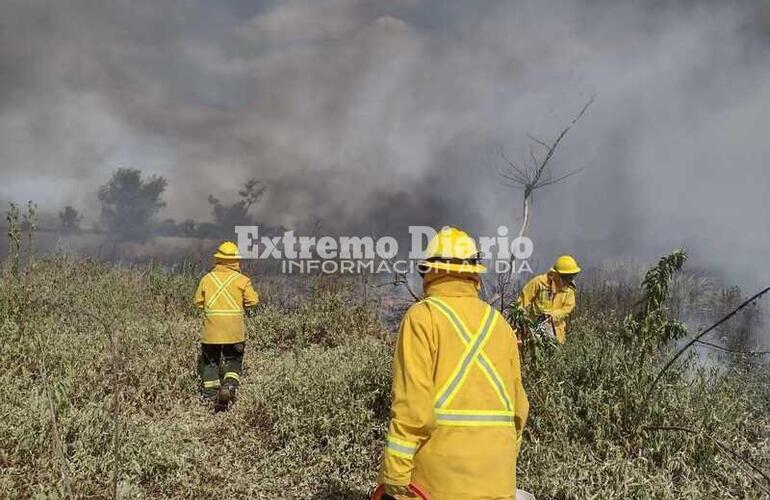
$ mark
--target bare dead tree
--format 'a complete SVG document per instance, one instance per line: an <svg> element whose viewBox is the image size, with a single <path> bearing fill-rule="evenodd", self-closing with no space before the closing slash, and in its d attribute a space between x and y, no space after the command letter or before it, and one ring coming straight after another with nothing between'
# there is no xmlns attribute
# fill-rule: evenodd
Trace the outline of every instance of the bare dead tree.
<svg viewBox="0 0 770 500"><path fill-rule="evenodd" d="M575 169L564 174L555 176L551 168L551 161L561 143L571 129L585 114L595 100L593 94L578 112L550 143L531 134L527 135L532 142L529 148L529 160L521 164L510 159L501 146L499 153L504 163L503 167L498 165L498 173L503 180L503 185L523 192L522 209L522 222L516 237L521 237L525 235L530 221L533 196L535 192L544 188L558 183L579 173L583 168ZM498 294L491 301L499 300L500 312L504 310L506 302L506 294L512 278L514 259L511 255L507 272L498 275Z"/></svg>

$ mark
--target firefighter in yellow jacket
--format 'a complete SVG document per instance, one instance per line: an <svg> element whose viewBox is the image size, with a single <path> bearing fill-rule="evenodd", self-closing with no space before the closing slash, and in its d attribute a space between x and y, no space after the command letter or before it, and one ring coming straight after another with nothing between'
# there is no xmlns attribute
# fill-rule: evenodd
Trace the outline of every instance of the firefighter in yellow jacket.
<svg viewBox="0 0 770 500"><path fill-rule="evenodd" d="M460 229L444 227L429 244L427 258L420 263L425 299L409 308L401 324L393 364L392 400L391 415L380 476L386 495L398 499L411 497L408 485L412 484L428 494L432 500L514 499L516 490L516 460L529 405L521 381L519 354L514 331L497 311L478 297L479 275L487 270L478 261L478 252L474 241Z"/></svg>
<svg viewBox="0 0 770 500"><path fill-rule="evenodd" d="M239 261L241 257L236 243L227 241L221 244L214 255L215 265L200 281L194 297L195 305L203 310L204 317L198 370L201 380L203 397L207 400L214 400L219 409L225 409L235 398L235 394L240 382L245 344L244 308L258 304L258 297L248 277L240 273Z"/></svg>
<svg viewBox="0 0 770 500"><path fill-rule="evenodd" d="M574 279L581 270L574 258L568 255L563 255L558 258L548 273L536 276L527 283L519 295L517 304L527 315L531 319L544 325L548 332L554 335L557 341L562 345L566 340L566 323L567 319L575 307L575 288Z"/></svg>

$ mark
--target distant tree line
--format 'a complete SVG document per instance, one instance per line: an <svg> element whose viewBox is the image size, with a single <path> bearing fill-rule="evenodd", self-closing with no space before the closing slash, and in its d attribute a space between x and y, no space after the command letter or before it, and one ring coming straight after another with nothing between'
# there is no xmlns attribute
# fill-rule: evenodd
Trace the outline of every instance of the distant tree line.
<svg viewBox="0 0 770 500"><path fill-rule="evenodd" d="M248 179L238 193L235 201L227 203L210 194L207 200L211 207L212 222L200 222L190 219L178 222L173 219L156 220L157 213L167 204L163 201L163 195L168 185L167 179L158 175L143 176L139 169L121 168L113 173L108 181L100 187L97 194L101 207L99 223L95 225L96 231L108 233L116 239L126 241L143 241L156 236L170 236L204 238L225 238L233 236L233 227L237 225L258 225L251 211L265 193L267 186L255 179ZM83 214L68 204L59 213L59 230L62 234L71 235L82 233ZM265 227L266 233L280 229Z"/></svg>

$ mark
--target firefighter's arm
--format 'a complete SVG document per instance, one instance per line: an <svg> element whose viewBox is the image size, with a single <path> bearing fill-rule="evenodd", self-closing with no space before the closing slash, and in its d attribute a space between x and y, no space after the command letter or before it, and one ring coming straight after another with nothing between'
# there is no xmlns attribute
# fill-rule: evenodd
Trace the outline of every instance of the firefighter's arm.
<svg viewBox="0 0 770 500"><path fill-rule="evenodd" d="M575 304L575 292L571 289L567 289L564 294L564 296L560 304L555 304L551 312L551 316L556 324L560 324L564 322L569 315L574 310Z"/></svg>
<svg viewBox="0 0 770 500"><path fill-rule="evenodd" d="M201 279L196 290L193 301L195 306L202 309L205 303L205 296L203 282L205 280Z"/></svg>
<svg viewBox="0 0 770 500"><path fill-rule="evenodd" d="M434 349L432 339L432 320L426 304L416 304L407 312L400 328L393 363L392 402L390 423L384 453L381 482L390 485L406 485L410 484L414 455L420 447L429 437L435 425L432 402L433 392L433 377Z"/></svg>
<svg viewBox="0 0 770 500"><path fill-rule="evenodd" d="M512 372L514 377L513 384L514 396L513 394L514 404L514 423L517 435L517 450L520 448L522 440L524 428L528 417L529 409L529 405L522 381L519 350L517 344L512 344L514 351Z"/></svg>
<svg viewBox="0 0 770 500"><path fill-rule="evenodd" d="M526 310L533 300L535 296L537 285L536 281L533 279L527 283L521 291L518 296L517 303L519 309Z"/></svg>
<svg viewBox="0 0 770 500"><path fill-rule="evenodd" d="M243 294L243 303L244 307L253 307L259 303L259 297L256 291L253 287L250 279L247 279L244 287Z"/></svg>

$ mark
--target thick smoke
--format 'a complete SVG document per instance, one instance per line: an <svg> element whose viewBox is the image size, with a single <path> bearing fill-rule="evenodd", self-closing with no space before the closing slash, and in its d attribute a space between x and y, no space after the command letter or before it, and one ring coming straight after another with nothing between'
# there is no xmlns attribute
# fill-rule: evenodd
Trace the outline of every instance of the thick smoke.
<svg viewBox="0 0 770 500"><path fill-rule="evenodd" d="M133 167L169 177L166 217L206 219L209 214L208 193L225 197L247 178L258 177L270 187L258 210L261 221L305 229L318 223L326 231L374 233L403 231L409 223L462 223L475 232L491 232L500 224L516 225L521 194L503 187L496 173L500 147L522 162L528 158L529 133L549 140L594 93L597 102L564 142L552 166L558 172L584 167L583 173L537 194L532 230L540 257L546 261L559 251L572 250L589 263L609 257L649 257L688 244L696 261L745 284L770 274L753 263L770 253L768 139L766 129L770 114L770 8L762 0L738 2L589 1L305 0L289 1L119 0L4 0L0 5L0 198L34 199L50 210L69 203L96 214L95 191L116 167Z"/></svg>

